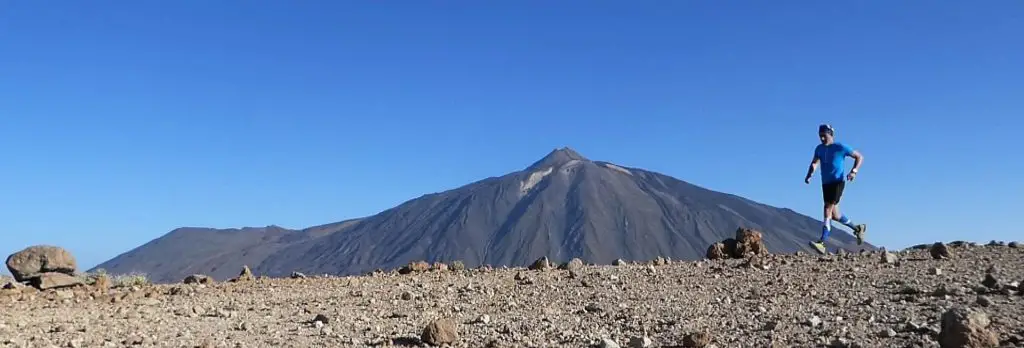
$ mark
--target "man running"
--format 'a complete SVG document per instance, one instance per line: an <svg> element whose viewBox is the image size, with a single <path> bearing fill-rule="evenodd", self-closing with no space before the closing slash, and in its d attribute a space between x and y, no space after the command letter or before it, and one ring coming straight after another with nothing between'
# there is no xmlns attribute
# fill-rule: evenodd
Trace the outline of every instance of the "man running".
<svg viewBox="0 0 1024 348"><path fill-rule="evenodd" d="M858 245L863 243L866 227L865 223L856 225L846 216L839 211L839 202L844 189L846 179L853 182L864 158L859 152L844 144L834 141L834 129L828 124L819 125L818 133L821 144L817 145L804 182L809 184L814 172L820 161L822 168L821 172L822 188L824 203L824 223L820 239L808 243L822 254L828 253L825 244L831 232L831 220L835 220L852 229L857 239ZM847 156L853 157L855 161L852 169L849 174L844 177L844 161Z"/></svg>

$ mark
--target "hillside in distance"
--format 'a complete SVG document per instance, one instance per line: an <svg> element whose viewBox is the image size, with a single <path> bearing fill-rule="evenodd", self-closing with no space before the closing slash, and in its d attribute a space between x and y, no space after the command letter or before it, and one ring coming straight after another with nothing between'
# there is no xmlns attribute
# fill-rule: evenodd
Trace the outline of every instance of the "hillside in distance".
<svg viewBox="0 0 1024 348"><path fill-rule="evenodd" d="M769 252L811 251L806 242L819 235L820 221L788 209L772 207L742 197L703 188L663 174L588 159L568 147L555 150L523 170L474 182L451 190L421 196L372 216L301 230L290 230L274 227L223 230L203 229L179 229L98 266L114 273L145 272L155 281L167 282L178 281L189 274L204 273L221 280L235 276L242 265L249 265L257 275L282 276L297 271L309 274L330 274L345 275L399 267L412 261L445 262L461 260L470 268L481 264L523 266L544 255L559 263L578 257L589 263L606 264L620 258L626 260L648 260L661 256L689 260L703 258L710 244L733 236L739 226L762 230ZM841 228L836 228L829 247L851 250L874 249L872 245L856 245L854 237Z"/></svg>

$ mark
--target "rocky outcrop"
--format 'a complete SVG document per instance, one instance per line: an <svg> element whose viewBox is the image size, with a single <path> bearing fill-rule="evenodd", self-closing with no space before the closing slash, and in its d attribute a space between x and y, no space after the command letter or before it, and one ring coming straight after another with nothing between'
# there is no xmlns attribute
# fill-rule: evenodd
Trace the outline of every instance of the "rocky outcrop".
<svg viewBox="0 0 1024 348"><path fill-rule="evenodd" d="M77 262L70 252L60 247L47 245L38 245L26 248L9 256L6 260L6 265L8 269L17 281L26 282L45 273L60 273L72 275L77 271Z"/></svg>
<svg viewBox="0 0 1024 348"><path fill-rule="evenodd" d="M757 255L765 255L769 253L766 246L761 232L753 229L740 227L735 234L735 238L728 238L720 242L714 243L709 247L706 253L706 259L744 258Z"/></svg>

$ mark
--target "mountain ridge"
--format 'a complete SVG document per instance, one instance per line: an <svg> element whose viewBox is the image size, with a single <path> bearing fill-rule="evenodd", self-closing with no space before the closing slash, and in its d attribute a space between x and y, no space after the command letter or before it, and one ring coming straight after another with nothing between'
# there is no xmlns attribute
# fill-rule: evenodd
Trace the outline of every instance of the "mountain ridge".
<svg viewBox="0 0 1024 348"><path fill-rule="evenodd" d="M234 276L244 263L260 274L282 275L297 271L308 273L353 274L398 267L412 261L445 262L461 260L469 267L483 265L524 265L543 255L560 262L577 256L589 263L609 263L615 259L637 260L665 256L680 259L702 258L710 244L730 237L739 226L761 230L771 252L811 251L805 241L816 238L822 222L787 208L775 207L737 195L711 190L667 175L604 161L592 161L568 147L556 148L524 169L473 181L461 186L416 197L369 216L295 230L273 225L241 231L245 228L176 230L97 266L114 272L137 271L148 273L158 281L175 282L192 273L204 273L220 279ZM848 231L836 228L829 247L872 249L872 245L857 246Z"/></svg>

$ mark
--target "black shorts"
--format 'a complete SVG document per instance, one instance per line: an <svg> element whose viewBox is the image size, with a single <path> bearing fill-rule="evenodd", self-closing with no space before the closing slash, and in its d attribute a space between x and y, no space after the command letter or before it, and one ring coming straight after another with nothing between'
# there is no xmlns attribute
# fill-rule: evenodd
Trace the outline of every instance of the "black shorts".
<svg viewBox="0 0 1024 348"><path fill-rule="evenodd" d="M834 183L822 184L822 190L824 203L829 204L838 204L841 198L843 191L845 187L845 181L839 181Z"/></svg>

